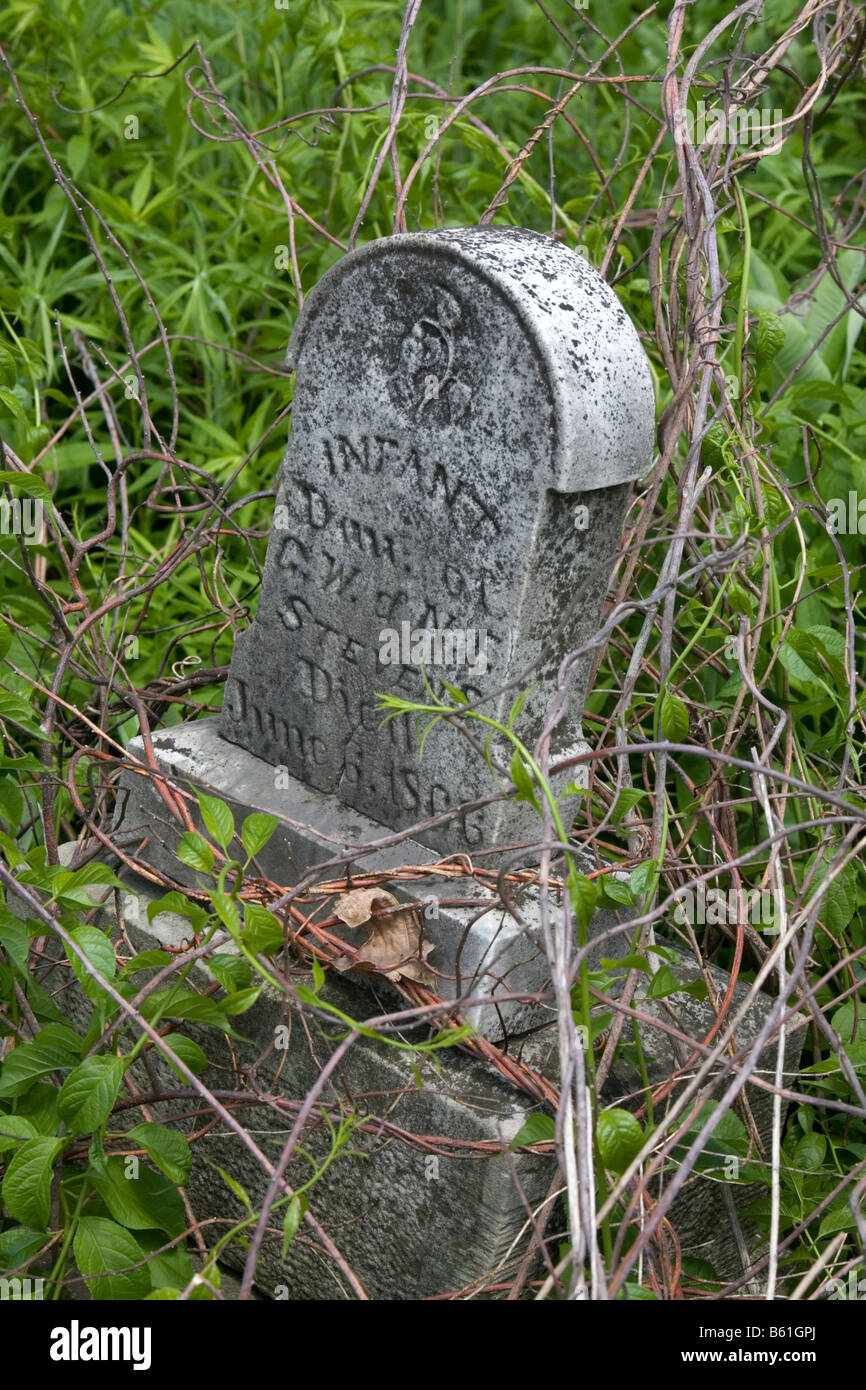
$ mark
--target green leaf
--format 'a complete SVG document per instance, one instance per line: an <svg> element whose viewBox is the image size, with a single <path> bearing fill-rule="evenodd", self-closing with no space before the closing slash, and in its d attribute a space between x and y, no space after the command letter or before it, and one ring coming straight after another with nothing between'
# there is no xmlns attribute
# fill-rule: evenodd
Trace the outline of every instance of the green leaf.
<svg viewBox="0 0 866 1390"><path fill-rule="evenodd" d="M824 331L836 320L818 350L812 352L805 364L798 371L794 380L845 378L853 349L863 321L856 309L845 311L846 297L830 274L825 273L797 309L784 317L785 341L774 362L774 379L783 379L821 338ZM851 249L841 252L835 261L838 275L849 291L853 290L862 277L864 258L862 251ZM775 304L761 303L756 307L773 309L780 307L778 298ZM757 254L752 250L752 266L754 271ZM750 304L754 298L750 289Z"/></svg>
<svg viewBox="0 0 866 1390"><path fill-rule="evenodd" d="M151 924L160 913L170 913L178 915L190 921L194 934L200 931L207 921L208 915L205 910L182 893L174 890L154 901L149 902L147 906L147 917Z"/></svg>
<svg viewBox="0 0 866 1390"><path fill-rule="evenodd" d="M252 974L250 965L244 958L236 955L218 954L210 958L208 965L215 978L229 994L249 987Z"/></svg>
<svg viewBox="0 0 866 1390"><path fill-rule="evenodd" d="M52 1071L71 1067L77 1063L81 1054L81 1037L66 1025L51 1023L42 1028L35 1042L16 1047L7 1056L0 1071L0 1096L17 1096L28 1089L33 1080Z"/></svg>
<svg viewBox="0 0 866 1390"><path fill-rule="evenodd" d="M28 1141L15 1153L8 1164L2 1185L2 1199L11 1217L25 1226L41 1229L47 1228L50 1213L50 1190L55 1160L63 1148L65 1141L50 1137L39 1137Z"/></svg>
<svg viewBox="0 0 866 1390"><path fill-rule="evenodd" d="M184 863L200 872L209 872L213 869L214 859L213 850L201 836L195 832L186 831L178 842L177 856Z"/></svg>
<svg viewBox="0 0 866 1390"><path fill-rule="evenodd" d="M804 1135L798 1142L794 1151L793 1161L795 1168L802 1169L811 1172L817 1172L822 1168L827 1150L827 1141L823 1134L816 1132L811 1132Z"/></svg>
<svg viewBox="0 0 866 1390"><path fill-rule="evenodd" d="M527 802L538 808L534 782L519 752L515 750L511 758L510 771L511 780L517 790L516 801L521 802Z"/></svg>
<svg viewBox="0 0 866 1390"><path fill-rule="evenodd" d="M634 1115L623 1109L604 1110L598 1117L596 1136L599 1152L606 1168L613 1173L621 1173L628 1167L643 1145L644 1141L643 1130Z"/></svg>
<svg viewBox="0 0 866 1390"><path fill-rule="evenodd" d="M12 470L1 470L0 475L0 488L8 485L14 492L23 490L26 496L37 499L49 504L52 502L52 494L44 479L30 471L23 472Z"/></svg>
<svg viewBox="0 0 866 1390"><path fill-rule="evenodd" d="M796 629L790 629L778 650L779 660L795 687L807 694L814 694L816 688L831 693L823 671L815 653L814 644L809 641L807 634Z"/></svg>
<svg viewBox="0 0 866 1390"><path fill-rule="evenodd" d="M849 1000L833 1012L831 1022L834 1030L845 1047L862 1042L866 1042L866 1015L861 1010L856 1017L853 1000Z"/></svg>
<svg viewBox="0 0 866 1390"><path fill-rule="evenodd" d="M629 875L629 886L637 901L645 894L653 895L658 878L658 871L654 860L647 860L637 866Z"/></svg>
<svg viewBox="0 0 866 1390"><path fill-rule="evenodd" d="M567 880L571 905L577 921L580 927L584 928L588 926L596 907L599 895L599 889L597 883L583 875L576 872L573 868L569 868Z"/></svg>
<svg viewBox="0 0 866 1390"><path fill-rule="evenodd" d="M688 994L700 1002L707 998L708 991L706 983L703 979L697 979L687 984L680 985L680 992Z"/></svg>
<svg viewBox="0 0 866 1390"><path fill-rule="evenodd" d="M314 955L311 960L311 964L313 975L315 992L318 994L321 990L325 982L325 973L323 968L316 956ZM418 1088L423 1090L423 1084Z"/></svg>
<svg viewBox="0 0 866 1390"><path fill-rule="evenodd" d="M806 630L814 645L817 653L824 661L840 693L847 693L849 681L845 664L846 652L846 644L844 634L823 624L812 624Z"/></svg>
<svg viewBox="0 0 866 1390"><path fill-rule="evenodd" d="M559 796L560 805L566 798L583 798L586 794L586 788L578 785L575 781L570 781L563 789ZM576 814L577 808L569 808L569 814L573 816Z"/></svg>
<svg viewBox="0 0 866 1390"><path fill-rule="evenodd" d="M113 981L117 968L113 944L106 933L89 924L84 924L73 929L70 934L71 938L84 954L92 967L106 980ZM89 975L80 959L67 945L65 949L75 974L86 997L96 1003L105 997L101 984Z"/></svg>
<svg viewBox="0 0 866 1390"><path fill-rule="evenodd" d="M243 989L228 994L221 1002L226 1014L230 1016L240 1015L248 1011L257 1001L261 993L261 987Z"/></svg>
<svg viewBox="0 0 866 1390"><path fill-rule="evenodd" d="M726 591L726 596L729 607L734 612L743 614L750 617L754 607L752 599L747 590L738 581L731 581Z"/></svg>
<svg viewBox="0 0 866 1390"><path fill-rule="evenodd" d="M146 1298L150 1290L150 1278L147 1268L142 1263L146 1254L130 1232L114 1222L101 1217L82 1216L79 1220L73 1244L73 1249L78 1268L85 1279L92 1298L96 1300L111 1300L136 1301ZM137 1264L140 1268L128 1268Z"/></svg>
<svg viewBox="0 0 866 1390"><path fill-rule="evenodd" d="M0 1233L0 1269L7 1271L16 1268L31 1259L44 1246L46 1238L43 1232L35 1231L17 1225Z"/></svg>
<svg viewBox="0 0 866 1390"><path fill-rule="evenodd" d="M12 387L16 384L17 376L17 368L12 354L5 345L0 345L0 383L7 387ZM0 654L0 656L5 655L5 649Z"/></svg>
<svg viewBox="0 0 866 1390"><path fill-rule="evenodd" d="M647 954L653 954L658 956L672 965L678 964L681 959L679 952L668 946L663 946L658 943L646 947Z"/></svg>
<svg viewBox="0 0 866 1390"><path fill-rule="evenodd" d="M249 860L259 853L262 848L268 843L279 822L277 817L263 813L255 812L246 817L242 825L241 838L244 850Z"/></svg>
<svg viewBox="0 0 866 1390"><path fill-rule="evenodd" d="M514 1149L542 1142L552 1142L555 1137L555 1120L550 1116L543 1113L536 1113L528 1117L510 1143L509 1148Z"/></svg>
<svg viewBox="0 0 866 1390"><path fill-rule="evenodd" d="M513 730L514 725L522 710L524 704L530 693L536 687L530 686L517 697L510 710L507 722L507 729Z"/></svg>
<svg viewBox="0 0 866 1390"><path fill-rule="evenodd" d="M622 1297L622 1301L659 1301L658 1295L648 1288L633 1281L627 1281L623 1286Z"/></svg>
<svg viewBox="0 0 866 1390"><path fill-rule="evenodd" d="M150 189L153 169L152 165L149 161L143 165L136 178L130 196L130 203L135 213L140 213L145 204Z"/></svg>
<svg viewBox="0 0 866 1390"><path fill-rule="evenodd" d="M630 885L615 877L611 874L604 874L599 881L602 893L605 899L617 905L635 906L636 902L635 894Z"/></svg>
<svg viewBox="0 0 866 1390"><path fill-rule="evenodd" d="M667 690L663 697L660 718L661 729L664 738L668 741L674 743L683 743L687 738L689 731L689 718L686 706L679 698Z"/></svg>
<svg viewBox="0 0 866 1390"><path fill-rule="evenodd" d="M857 910L856 870L854 865L849 865L834 878L822 896L817 918L827 925L834 935L840 936L847 928ZM811 871L811 877L807 907L818 894L828 874L832 860L832 853L825 853L812 872L818 856L813 853L801 874L802 883Z"/></svg>
<svg viewBox="0 0 866 1390"><path fill-rule="evenodd" d="M650 966L645 957L637 954L630 954L618 959L602 958L600 962L601 967L608 970L613 969L637 969L650 974Z"/></svg>
<svg viewBox="0 0 866 1390"><path fill-rule="evenodd" d="M28 978L28 965L30 940L25 923L11 914L4 905L0 904L0 942L22 977Z"/></svg>
<svg viewBox="0 0 866 1390"><path fill-rule="evenodd" d="M140 1161L135 1163L136 1173L127 1158L113 1155L99 1170L91 1166L89 1176L115 1221L125 1227L138 1230L159 1229L174 1237L182 1233L186 1224L185 1208L175 1182L161 1173L156 1173Z"/></svg>
<svg viewBox="0 0 866 1390"><path fill-rule="evenodd" d="M57 1109L58 1087L45 1081L38 1080L31 1084L26 1093L16 1098L16 1113L19 1117L26 1116L35 1126L38 1134L56 1138L60 1121L60 1117Z"/></svg>
<svg viewBox="0 0 866 1390"><path fill-rule="evenodd" d="M182 1242L178 1243L171 1249L161 1249L165 1244L165 1237L159 1229L136 1233L136 1239L143 1247L148 1255L147 1267L153 1289L157 1289L170 1287L182 1291L191 1281L194 1273L190 1257Z"/></svg>
<svg viewBox="0 0 866 1390"><path fill-rule="evenodd" d="M144 1122L129 1130L126 1137L133 1140L145 1149L155 1164L176 1184L184 1185L188 1179L191 1160L191 1153L187 1139L183 1134L162 1124L150 1122Z"/></svg>
<svg viewBox="0 0 866 1390"><path fill-rule="evenodd" d="M220 1166L207 1160L214 1169L218 1172L232 1192L246 1209L249 1214L253 1215L253 1206L243 1186Z"/></svg>
<svg viewBox="0 0 866 1390"><path fill-rule="evenodd" d="M844 1202L830 1208L822 1220L818 1232L818 1239L843 1231L854 1231L856 1227L855 1219L849 1203Z"/></svg>
<svg viewBox="0 0 866 1390"><path fill-rule="evenodd" d="M768 311L759 311L757 315L756 352L756 366L759 373L770 366L784 344L786 335L782 320L775 314Z"/></svg>
<svg viewBox="0 0 866 1390"><path fill-rule="evenodd" d="M285 1211L283 1226L284 1237L282 1251L282 1258L285 1259L289 1245L301 1222L303 1215L303 1211L300 1198L296 1194L291 1200Z"/></svg>
<svg viewBox="0 0 866 1390"><path fill-rule="evenodd" d="M174 985L164 989L156 990L144 1002L141 1009L142 1015L150 1022L165 1018L186 1019L220 1028L224 1031L230 1031L223 1009L216 1001L207 996L199 995Z"/></svg>
<svg viewBox="0 0 866 1390"><path fill-rule="evenodd" d="M272 955L285 945L285 933L283 927L274 915L261 905L255 902L244 900L243 905L244 922L245 926L242 939L249 950L255 954Z"/></svg>
<svg viewBox="0 0 866 1390"><path fill-rule="evenodd" d="M17 783L12 777L0 777L0 816L14 833L24 819L26 803L24 795Z"/></svg>
<svg viewBox="0 0 866 1390"><path fill-rule="evenodd" d="M726 463L725 450L730 437L722 422L717 420L709 428L704 435L701 442L701 462L715 470L720 468Z"/></svg>
<svg viewBox="0 0 866 1390"><path fill-rule="evenodd" d="M239 909L236 900L226 893L211 891L208 896L215 911L223 924L234 937L239 935L241 926Z"/></svg>
<svg viewBox="0 0 866 1390"><path fill-rule="evenodd" d="M457 687L442 678L441 683L444 688L456 703L466 706L469 702L465 694Z"/></svg>
<svg viewBox="0 0 866 1390"><path fill-rule="evenodd" d="M83 135L74 135L67 141L66 150L66 157L71 177L75 181L81 173L88 159L90 151L90 143L87 137Z"/></svg>
<svg viewBox="0 0 866 1390"><path fill-rule="evenodd" d="M744 1159L750 1148L751 1141L742 1120L729 1109L722 1116L711 1135L704 1142L697 1165L698 1171L719 1171L720 1159L733 1155ZM718 1107L718 1101L712 1100L704 1103L690 1121L688 1130L673 1151L677 1162L681 1161L697 1134L707 1123Z"/></svg>
<svg viewBox="0 0 866 1390"><path fill-rule="evenodd" d="M26 1116L0 1114L0 1153L9 1150L16 1150L23 1140L38 1137L38 1131L35 1125Z"/></svg>
<svg viewBox="0 0 866 1390"><path fill-rule="evenodd" d="M67 894L70 885L77 887L104 886L122 888L122 884L110 867L98 862L91 862L76 870L62 870L56 874L53 881L54 895ZM80 900L87 906L95 900L89 896L85 896Z"/></svg>
<svg viewBox="0 0 866 1390"><path fill-rule="evenodd" d="M110 1056L94 1056L87 1058L72 1071L61 1089L58 1099L58 1111L71 1133L88 1133L98 1129L104 1124L113 1107L126 1066L126 1058Z"/></svg>
<svg viewBox="0 0 866 1390"><path fill-rule="evenodd" d="M675 993L686 993L697 999L705 999L707 992L706 983L700 979L690 982L680 982L668 965L664 963L654 974L647 993L648 998L660 999Z"/></svg>
<svg viewBox="0 0 866 1390"><path fill-rule="evenodd" d="M199 792L198 798L203 821L208 832L220 847L225 851L234 834L234 821L232 813L227 804L215 797Z"/></svg>
<svg viewBox="0 0 866 1390"><path fill-rule="evenodd" d="M200 1046L192 1039L185 1035L177 1033L171 1033L165 1040L182 1063L197 1075L204 1071L208 1064L206 1055ZM169 1062L174 1071L186 1082L186 1079L173 1062Z"/></svg>
<svg viewBox="0 0 866 1390"><path fill-rule="evenodd" d="M161 968L170 963L172 958L169 952L158 950L149 950L140 953L130 959L118 974L118 980L125 980L145 969Z"/></svg>
<svg viewBox="0 0 866 1390"><path fill-rule="evenodd" d="M619 828L625 816L647 796L646 792L633 788L626 787L621 789L618 794L611 813L611 823L614 827Z"/></svg>
<svg viewBox="0 0 866 1390"><path fill-rule="evenodd" d="M15 695L0 690L0 720L7 720L17 725L35 737L43 739L44 735L39 729L38 720L34 718L34 710L33 705Z"/></svg>
<svg viewBox="0 0 866 1390"><path fill-rule="evenodd" d="M647 993L648 998L662 998L679 991L682 987L680 983L668 965L661 965L654 974Z"/></svg>

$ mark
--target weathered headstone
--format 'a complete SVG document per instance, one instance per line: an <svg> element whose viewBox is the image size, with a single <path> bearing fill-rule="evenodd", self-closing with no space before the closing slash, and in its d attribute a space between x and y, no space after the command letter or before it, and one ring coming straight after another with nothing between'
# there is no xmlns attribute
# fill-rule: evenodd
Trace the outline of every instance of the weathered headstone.
<svg viewBox="0 0 866 1390"><path fill-rule="evenodd" d="M635 330L613 293L581 256L546 237L516 229L461 229L389 238L346 257L317 284L298 319L288 353L296 372L291 440L282 471L259 608L252 626L236 641L219 729L222 736L383 825L401 829L494 790L484 759L454 726L440 725L420 761L411 721L403 717L382 728L377 691L426 701L421 667L435 685L443 676L476 701L527 674L519 685L484 703L483 712L504 721L519 690L534 685L515 728L534 740L549 703L561 657L595 632L619 535L629 483L647 470L651 457L654 415L651 376ZM420 834L421 841L445 852L502 843L533 830L526 806L510 800ZM587 662L573 680L569 714L555 733L559 753L578 749Z"/></svg>
<svg viewBox="0 0 866 1390"><path fill-rule="evenodd" d="M486 733L475 726L476 748L444 720L431 734L420 760L412 720L402 716L383 727L377 691L425 700L424 679L450 681L503 723L517 695L531 687L515 727L532 744L549 703L562 657L596 632L630 484L650 463L654 412L650 373L636 333L613 293L582 257L548 238L519 229L462 229L389 238L343 258L311 293L291 340L297 376L291 439L281 473L256 620L236 642L222 716L165 730L152 740L159 771L232 802L239 818L250 809L273 812L292 827L261 855L262 871L280 883L349 844L362 844L498 790L480 750ZM473 898L479 905L425 916L441 993L447 998L538 991L548 975L532 896L521 909L526 928L499 911L483 913L484 895L472 881L449 885L449 896ZM502 800L420 833L414 842L363 860L369 870L538 837L540 824L528 804ZM119 832L144 835L146 861L182 880L171 832L151 781L135 774L123 780ZM492 1037L544 1019L537 1007L512 1002L496 1009L477 1006L468 1015ZM569 711L556 732L556 755L579 751L588 658L571 680ZM435 878L407 888L405 896L425 900L442 889ZM507 769L511 753L493 741L493 753ZM612 914L600 913L598 930L615 925Z"/></svg>

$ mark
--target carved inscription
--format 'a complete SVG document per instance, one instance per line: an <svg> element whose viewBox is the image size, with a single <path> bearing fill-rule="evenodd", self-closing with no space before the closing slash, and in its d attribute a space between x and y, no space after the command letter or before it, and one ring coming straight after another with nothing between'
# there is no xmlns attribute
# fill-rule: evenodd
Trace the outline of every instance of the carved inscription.
<svg viewBox="0 0 866 1390"><path fill-rule="evenodd" d="M397 440L375 435L366 435L353 442L348 436L340 434L330 439L325 437L322 442L323 452L331 477L339 477L354 470L368 474L382 474L389 460L396 461L399 445Z"/></svg>
<svg viewBox="0 0 866 1390"><path fill-rule="evenodd" d="M483 534L486 529L490 539L500 532L500 521L495 509L485 502L474 487L463 478L450 479L446 465L439 459L424 458L416 447L400 454L398 441L369 435L358 436L352 439L345 435L321 438L321 449L329 472L337 478L355 472L366 475L383 473L385 463L401 472L411 469L420 494L453 513L465 508L474 533ZM293 509L284 503L277 505L274 524L277 531L290 529L292 512L312 530L324 530L335 517L335 507L319 489L298 474L292 474L289 481L295 493ZM393 561L393 540L387 536L381 539L375 527L349 516L340 515L336 520L346 542L369 546L373 554L387 553Z"/></svg>
<svg viewBox="0 0 866 1390"><path fill-rule="evenodd" d="M329 791L344 783L389 801L407 815L434 816L446 807L448 790L444 783L430 783L419 773L417 744L409 720L383 724L375 693L388 689L416 699L424 694L417 663L382 666L380 631L400 625L449 633L505 616L492 598L501 582L477 557L470 568L461 552L467 543L483 535L491 545L499 534L500 519L469 479L454 475L441 458L424 459L420 450L384 433L336 432L315 436L309 447L321 465L314 482L297 467L285 469L274 515L274 565L277 577L270 590L270 613L288 639L287 701L270 714L265 694L252 701L243 682L229 678L224 709L233 732L287 766L291 774ZM376 482L371 493L353 493L345 478L393 479L394 475L408 481L417 502L410 511L412 519L425 514L444 530L440 544L425 547L414 533L391 529L387 490ZM387 752L386 767L371 771L360 749L365 740L380 742ZM334 489L325 491L326 478L334 479ZM331 730L332 746L319 730Z"/></svg>

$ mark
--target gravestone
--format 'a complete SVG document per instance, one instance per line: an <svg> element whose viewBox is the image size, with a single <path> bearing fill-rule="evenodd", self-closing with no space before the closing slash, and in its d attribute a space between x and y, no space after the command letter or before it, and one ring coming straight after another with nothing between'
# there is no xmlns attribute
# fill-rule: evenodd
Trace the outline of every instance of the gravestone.
<svg viewBox="0 0 866 1390"><path fill-rule="evenodd" d="M636 332L611 290L581 256L550 239L524 230L484 228L406 235L378 241L344 258L315 287L298 319L288 353L296 375L291 439L281 475L256 620L236 641L219 728L221 736L391 829L404 828L492 792L491 772L457 727L441 724L420 759L412 722L404 717L381 728L380 691L426 702L422 668L435 685L444 676L501 723L519 691L533 685L515 729L533 742L549 705L560 660L596 630L630 484L650 466L654 423L652 380ZM538 832L529 807L510 799L422 833L421 841L445 853L505 843ZM578 752L588 656L572 682L569 712L556 731L555 753ZM507 769L511 752L494 743Z"/></svg>
<svg viewBox="0 0 866 1390"><path fill-rule="evenodd" d="M447 680L502 723L516 697L531 687L514 729L533 744L550 701L562 656L595 634L631 482L650 466L654 412L650 372L636 333L612 291L582 257L548 238L521 229L460 229L392 237L348 255L326 274L307 300L289 344L296 377L291 440L282 465L256 620L236 641L221 718L174 726L152 738L158 770L176 785L192 784L231 803L238 821L251 809L277 814L287 827L259 857L263 873L281 884L338 850L372 841L498 791L483 755L484 729L473 748L457 727L441 721L419 755L413 720L400 716L383 727L377 692L426 700L424 680ZM426 905L424 926L440 991L447 998L538 992L548 976L534 896L521 902L522 923L484 906L485 896L473 880L449 884L448 897L468 899L466 908L429 908L442 883L431 877L400 893ZM370 870L539 838L540 822L528 803L503 799L418 833L412 841L362 860ZM117 830L149 863L180 882L195 881L173 855L177 838L150 777L128 772L122 779ZM470 1007L467 1017L491 1037L547 1020L538 1004L511 1002ZM579 752L588 656L571 679L568 710L556 732L555 756ZM492 753L507 770L511 752L492 741ZM616 926L614 914L601 912L595 932Z"/></svg>

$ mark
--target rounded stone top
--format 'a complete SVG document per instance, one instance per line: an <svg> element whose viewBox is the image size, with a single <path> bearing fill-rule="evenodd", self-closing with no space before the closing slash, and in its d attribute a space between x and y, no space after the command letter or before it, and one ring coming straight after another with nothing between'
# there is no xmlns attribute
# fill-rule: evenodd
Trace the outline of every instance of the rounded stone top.
<svg viewBox="0 0 866 1390"><path fill-rule="evenodd" d="M339 294L344 277L388 258L394 259L395 285L402 258L407 269L423 274L426 261L431 275L447 285L449 264L471 274L508 305L518 331L522 330L539 358L553 404L554 427L550 487L568 493L602 488L641 478L651 466L655 425L653 387L648 362L635 329L612 289L581 255L551 238L523 228L469 227L399 235L378 239L346 255L326 273L311 292L295 324L287 354L287 365L302 370L305 337L320 310ZM489 371L507 370L507 363L490 362Z"/></svg>

